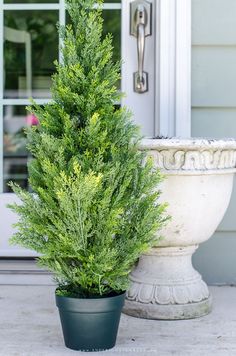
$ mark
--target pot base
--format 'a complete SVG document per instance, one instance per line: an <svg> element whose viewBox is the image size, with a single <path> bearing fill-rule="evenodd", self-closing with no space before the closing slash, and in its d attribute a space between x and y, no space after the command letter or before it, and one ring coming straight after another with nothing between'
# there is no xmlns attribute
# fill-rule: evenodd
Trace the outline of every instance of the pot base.
<svg viewBox="0 0 236 356"><path fill-rule="evenodd" d="M132 316L140 318L162 320L177 320L192 319L201 317L210 313L212 309L212 298L210 295L208 298L200 302L185 304L162 305L154 304L145 304L133 301L126 300L125 305L123 309L123 313Z"/></svg>

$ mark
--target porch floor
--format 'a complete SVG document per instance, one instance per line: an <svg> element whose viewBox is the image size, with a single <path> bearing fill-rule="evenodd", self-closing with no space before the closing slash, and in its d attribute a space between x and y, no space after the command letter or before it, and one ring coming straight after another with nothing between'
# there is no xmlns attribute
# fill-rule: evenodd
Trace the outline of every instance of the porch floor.
<svg viewBox="0 0 236 356"><path fill-rule="evenodd" d="M116 347L110 351L96 353L100 355L143 356L154 355L163 356L168 355L191 356L236 356L236 287L210 287L214 302L213 312L209 315L199 319L184 321L159 321L139 319L122 315ZM58 313L54 303L54 286L9 286L1 285L0 290L0 356L66 356L79 354L88 355L95 353L81 353L69 350L64 347Z"/></svg>

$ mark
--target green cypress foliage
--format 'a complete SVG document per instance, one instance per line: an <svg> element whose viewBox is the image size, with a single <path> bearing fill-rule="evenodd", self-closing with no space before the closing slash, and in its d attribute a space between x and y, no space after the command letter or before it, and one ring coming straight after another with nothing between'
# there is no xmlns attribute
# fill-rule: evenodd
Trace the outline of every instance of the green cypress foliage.
<svg viewBox="0 0 236 356"><path fill-rule="evenodd" d="M12 242L40 253L39 263L53 272L59 286L58 293L65 295L85 296L104 295L125 290L128 286L128 275L139 256L158 241L157 231L165 220L163 213L165 206L157 204L159 193L156 188L161 179L160 173L154 170L151 159L145 159L145 154L139 151L140 137L139 131L130 118L130 113L124 108L117 110L113 103L121 97L115 85L120 78L120 63L113 63L112 58L113 47L111 34L102 39L103 22L101 9L102 1L92 0L67 0L67 6L73 24L59 30L64 43L62 50L62 63L56 63L57 71L53 77L52 94L52 102L41 107L33 103L29 110L37 116L41 125L27 129L28 146L33 158L29 165L29 181L34 193L30 193L11 183L12 188L21 200L21 204L9 205L18 214L20 219L16 225L17 231L13 237ZM99 3L99 7L94 7L95 3Z"/></svg>

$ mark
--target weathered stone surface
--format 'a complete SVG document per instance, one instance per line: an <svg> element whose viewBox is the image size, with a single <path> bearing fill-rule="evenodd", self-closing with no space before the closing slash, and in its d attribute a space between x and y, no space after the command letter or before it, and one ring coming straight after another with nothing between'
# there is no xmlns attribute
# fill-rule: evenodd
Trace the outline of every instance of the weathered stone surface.
<svg viewBox="0 0 236 356"><path fill-rule="evenodd" d="M236 287L209 287L214 299L214 307L211 314L202 318L190 320L161 321L135 318L122 314L116 347L110 351L99 352L99 356L174 356L232 356L236 355ZM0 313L1 317L0 330L0 356L65 356L83 354L65 348L57 309L55 305L54 294L55 287L49 286L8 286L0 285Z"/></svg>

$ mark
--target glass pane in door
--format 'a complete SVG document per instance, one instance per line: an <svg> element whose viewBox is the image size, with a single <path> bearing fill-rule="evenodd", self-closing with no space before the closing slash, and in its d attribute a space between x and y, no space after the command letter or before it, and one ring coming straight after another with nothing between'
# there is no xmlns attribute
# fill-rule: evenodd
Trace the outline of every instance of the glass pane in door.
<svg viewBox="0 0 236 356"><path fill-rule="evenodd" d="M117 61L121 59L121 10L119 9L105 9L104 11L103 9L104 29L104 36L109 33L112 33L113 37L114 55L114 60ZM71 23L71 20L67 12L67 16L66 20L67 24ZM112 1L107 2L112 3Z"/></svg>
<svg viewBox="0 0 236 356"><path fill-rule="evenodd" d="M37 99L45 99L50 98L50 93L49 89L51 84L50 76L54 71L53 61L58 57L58 45L59 41L57 33L56 24L58 21L58 11L32 10L23 11L19 10L8 10L4 12L4 24L8 31L14 30L20 37L23 31L26 38L30 36L32 42L31 63L32 79L30 86L26 84L30 82L27 76L27 63L25 43L22 43L13 36L14 42L9 41L5 37L4 48L4 100L7 99L7 105L4 105L3 112L3 141L4 145L3 150L3 192L10 192L9 181L14 181L24 188L29 189L27 179L28 175L27 168L27 164L30 158L26 148L26 137L24 132L24 128L29 125L35 125L38 123L36 118L26 112L25 105L21 105L21 100L26 99L31 96ZM104 23L104 34L113 33L114 57L115 61L120 60L121 56L121 9L106 9L103 11ZM108 8L110 3L114 3L109 1L107 4ZM14 100L13 105L11 105L11 100Z"/></svg>
<svg viewBox="0 0 236 356"><path fill-rule="evenodd" d="M39 98L49 98L50 94L51 76L54 71L54 61L58 56L58 36L56 26L58 19L58 11L33 11L29 10L25 11L13 11L9 10L4 12L4 76L4 98L26 98L30 97Z"/></svg>
<svg viewBox="0 0 236 356"><path fill-rule="evenodd" d="M4 150L4 157L3 166L4 192L10 192L11 190L8 185L9 181L13 181L17 183L22 187L28 189L28 184L27 179L28 175L27 170L27 164L30 157L28 152L26 148L26 136L24 130L27 126L37 125L38 121L36 117L26 112L25 106L18 106L8 105L4 107L4 117L3 126L4 132L3 136Z"/></svg>
<svg viewBox="0 0 236 356"><path fill-rule="evenodd" d="M104 36L108 33L112 33L113 37L114 55L113 60L117 61L121 59L121 11L119 10L105 10L103 11L104 25Z"/></svg>

